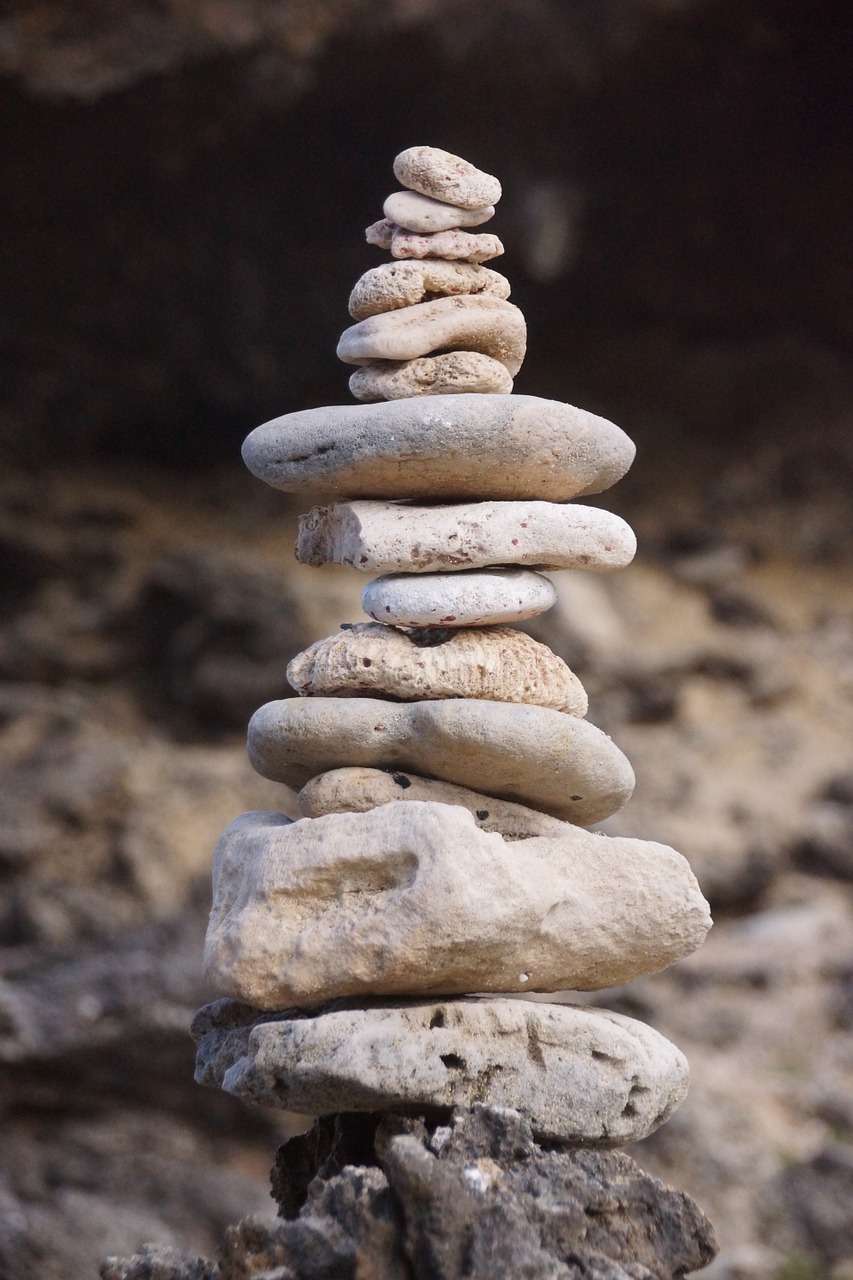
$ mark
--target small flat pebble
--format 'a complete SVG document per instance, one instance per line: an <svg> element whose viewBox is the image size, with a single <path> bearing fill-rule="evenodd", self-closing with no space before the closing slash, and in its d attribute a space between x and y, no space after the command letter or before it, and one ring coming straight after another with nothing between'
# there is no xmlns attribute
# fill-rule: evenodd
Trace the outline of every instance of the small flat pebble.
<svg viewBox="0 0 853 1280"><path fill-rule="evenodd" d="M421 235L407 231L386 219L382 219L368 227L365 232L367 243L391 252L395 259L414 259L433 258L479 264L504 254L504 246L497 236L487 233L474 233L460 229Z"/></svg>
<svg viewBox="0 0 853 1280"><path fill-rule="evenodd" d="M557 593L554 584L545 576L526 569L498 568L462 571L448 574L389 574L372 580L363 590L361 600L364 611L376 621L404 627L465 627L490 625L524 620L546 612L556 603Z"/></svg>
<svg viewBox="0 0 853 1280"><path fill-rule="evenodd" d="M494 205L466 209L408 190L394 193L386 199L383 208L385 218L406 230L420 234L478 226L491 219L495 212Z"/></svg>
<svg viewBox="0 0 853 1280"><path fill-rule="evenodd" d="M439 148L424 146L415 146L402 151L395 159L393 169L398 181L408 189L465 208L474 208L497 203L501 196L501 184L496 178L478 169L463 158Z"/></svg>
<svg viewBox="0 0 853 1280"><path fill-rule="evenodd" d="M506 300L510 295L509 281L500 273L480 265L426 258L422 260L403 260L384 263L363 273L353 288L349 301L349 312L354 320L362 320L374 315L429 300L428 295L472 295L485 294Z"/></svg>
<svg viewBox="0 0 853 1280"><path fill-rule="evenodd" d="M363 402L403 399L426 395L471 394L511 394L513 387L513 378L504 363L478 352L454 351L435 356L418 358L402 362L382 360L363 365L352 374L349 380L349 388L355 398Z"/></svg>

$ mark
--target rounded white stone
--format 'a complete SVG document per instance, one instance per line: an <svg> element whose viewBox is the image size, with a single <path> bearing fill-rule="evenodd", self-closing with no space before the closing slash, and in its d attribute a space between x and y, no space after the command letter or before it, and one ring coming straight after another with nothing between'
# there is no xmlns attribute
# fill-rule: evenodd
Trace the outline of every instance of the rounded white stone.
<svg viewBox="0 0 853 1280"><path fill-rule="evenodd" d="M492 204L467 209L407 190L394 193L385 200L383 211L386 218L406 230L420 234L478 226L494 217L495 210Z"/></svg>
<svg viewBox="0 0 853 1280"><path fill-rule="evenodd" d="M497 203L501 196L501 185L498 180L455 154L434 147L416 146L402 151L395 159L393 168L395 176L402 185L411 190L461 207L472 208Z"/></svg>
<svg viewBox="0 0 853 1280"><path fill-rule="evenodd" d="M499 361L478 352L454 351L431 357L422 357L402 362L383 360L369 363L356 370L349 379L349 388L355 398L364 402L402 399L426 395L471 394L511 394L514 380L505 366Z"/></svg>
<svg viewBox="0 0 853 1280"><path fill-rule="evenodd" d="M299 518L296 559L314 565L337 563L375 574L404 572L421 573L517 564L545 569L578 568L601 571L626 567L635 555L636 539L630 527L613 513L576 504L563 505L545 502L485 502L429 507L401 505L389 502L355 501L312 510Z"/></svg>
<svg viewBox="0 0 853 1280"><path fill-rule="evenodd" d="M462 571L448 574L389 574L374 579L362 590L361 601L364 611L376 621L404 627L463 627L493 625L527 619L545 612L555 604L557 595L554 585L546 576L525 569L498 568Z"/></svg>
<svg viewBox="0 0 853 1280"><path fill-rule="evenodd" d="M586 720L544 707L471 699L453 699L399 703L371 698L323 698L278 700L264 705L251 717L247 749L254 768L264 776L298 789L320 772L353 765L409 770L533 807L570 822L588 824L600 821L619 810L633 792L634 776L629 761L607 735Z"/></svg>
<svg viewBox="0 0 853 1280"><path fill-rule="evenodd" d="M349 312L354 320L362 320L376 314L428 301L427 295L472 295L485 294L506 300L510 295L510 285L505 277L492 269L478 265L427 258L422 260L403 260L384 263L365 272L355 284L349 299Z"/></svg>

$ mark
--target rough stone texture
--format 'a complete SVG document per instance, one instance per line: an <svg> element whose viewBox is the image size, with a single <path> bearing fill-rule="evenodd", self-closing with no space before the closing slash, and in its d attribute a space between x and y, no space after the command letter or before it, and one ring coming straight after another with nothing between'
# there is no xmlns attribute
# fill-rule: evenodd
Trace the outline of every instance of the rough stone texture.
<svg viewBox="0 0 853 1280"><path fill-rule="evenodd" d="M526 326L522 312L511 303L486 294L474 295L463 294L438 299L374 315L346 329L340 337L337 348L338 359L350 364L361 364L375 359L404 361L428 355L434 351L453 350L480 352L503 363L513 378L519 372L526 350Z"/></svg>
<svg viewBox="0 0 853 1280"><path fill-rule="evenodd" d="M428 146L415 146L407 149L397 155L394 162L394 174L405 187L432 198L469 209L495 204L501 198L501 185L499 181L462 158L439 148Z"/></svg>
<svg viewBox="0 0 853 1280"><path fill-rule="evenodd" d="M420 628L438 628L492 625L528 619L547 611L556 603L557 594L553 583L547 577L525 569L496 569L461 571L450 574L413 575L405 573L382 576L370 581L360 594L363 610L376 621L398 626Z"/></svg>
<svg viewBox="0 0 853 1280"><path fill-rule="evenodd" d="M348 385L353 396L360 401L394 400L421 395L472 394L511 394L514 382L507 368L499 361L477 352L455 351L436 356L401 362L384 361L367 364L351 375Z"/></svg>
<svg viewBox="0 0 853 1280"><path fill-rule="evenodd" d="M495 210L491 204L468 209L428 197L412 191L395 192L384 201L383 211L387 219L407 230L420 234L437 232L459 228L467 228L480 225L493 218Z"/></svg>
<svg viewBox="0 0 853 1280"><path fill-rule="evenodd" d="M458 806L417 802L386 805L365 813L335 814L293 822L282 815L258 812L241 815L223 832L213 858L213 904L205 947L205 971L215 992L267 1009L305 1006L339 997L506 991L592 990L611 987L662 968L697 949L711 925L709 911L686 861L672 849L650 842L610 838L574 827L558 838L537 837L507 844L499 835L478 830L470 812Z"/></svg>
<svg viewBox="0 0 853 1280"><path fill-rule="evenodd" d="M299 789L317 773L354 764L409 769L535 807L569 821L590 825L617 811L631 796L635 778L627 758L603 732L585 720L546 708L469 699L456 699L397 704L382 700L321 698L271 702L260 708L250 720L248 746L252 766L263 776Z"/></svg>
<svg viewBox="0 0 853 1280"><path fill-rule="evenodd" d="M457 629L411 636L393 627L373 623L351 625L335 635L318 642L292 659L287 669L288 682L300 695L329 696L388 696L406 701L449 698L472 698L544 706L576 716L585 716L589 702L581 683L564 662L546 647L520 631L505 627Z"/></svg>
<svg viewBox="0 0 853 1280"><path fill-rule="evenodd" d="M617 515L597 508L541 502L484 502L430 507L402 506L390 502L356 501L315 508L300 517L295 558L311 566L337 562L370 573L408 572L419 573L515 564L544 569L577 568L601 571L625 567L633 558L637 542L631 528Z"/></svg>
<svg viewBox="0 0 853 1280"><path fill-rule="evenodd" d="M487 233L475 233L462 230L453 230L420 235L409 232L384 218L369 226L364 233L368 244L390 251L395 259L414 259L433 258L479 264L504 254L504 246L497 236Z"/></svg>
<svg viewBox="0 0 853 1280"><path fill-rule="evenodd" d="M489 268L477 265L431 259L386 262L365 272L354 285L349 300L349 313L357 322L373 315L427 301L427 295L473 295L484 294L507 300L510 295L510 283L503 275Z"/></svg>
<svg viewBox="0 0 853 1280"><path fill-rule="evenodd" d="M221 1274L218 1266L213 1262L167 1246L146 1245L130 1258L111 1257L105 1260L99 1271L101 1280L218 1280Z"/></svg>
<svg viewBox="0 0 853 1280"><path fill-rule="evenodd" d="M483 1104L519 1110L537 1136L581 1146L614 1147L642 1139L664 1122L686 1097L689 1073L686 1059L677 1048L645 1024L605 1010L514 1000L476 1000L472 999L317 1011L303 1017L282 1012L265 1017L246 1005L220 1001L200 1011L192 1026L198 1048L197 1082L215 1086L252 1103L315 1115L357 1111L415 1110Z"/></svg>
<svg viewBox="0 0 853 1280"><path fill-rule="evenodd" d="M508 499L534 498L558 501L599 492L616 483L628 470L636 453L632 442L615 424L570 405L533 396L456 395L368 406L332 406L299 411L276 418L251 431L243 446L243 460L254 475L281 490L296 492L320 490L351 498L435 498L458 497Z"/></svg>
<svg viewBox="0 0 853 1280"><path fill-rule="evenodd" d="M472 814L478 827L486 832L497 832L507 840L523 839L534 836L561 836L566 834L566 824L555 818L524 806L486 796L469 789L395 770L388 771L350 766L316 776L303 787L297 798L301 816L314 818L330 813L364 812L393 801L428 801L461 806Z"/></svg>

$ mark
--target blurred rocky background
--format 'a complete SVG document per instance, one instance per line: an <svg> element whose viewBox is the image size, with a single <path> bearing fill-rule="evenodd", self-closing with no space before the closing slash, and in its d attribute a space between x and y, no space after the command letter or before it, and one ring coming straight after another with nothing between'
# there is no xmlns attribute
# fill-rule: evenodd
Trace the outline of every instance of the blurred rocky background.
<svg viewBox="0 0 853 1280"><path fill-rule="evenodd" d="M640 447L633 474L602 500L636 525L642 549L634 568L611 578L562 574L560 606L534 628L579 672L591 693L591 719L613 734L637 767L637 795L608 829L672 842L691 859L718 920L705 949L674 970L596 999L655 1024L689 1053L694 1081L690 1099L667 1126L633 1153L643 1167L690 1192L716 1223L721 1246L715 1280L849 1280L853 1272L853 662L851 176L853 25L843 0L132 0L8 0L0 9L0 755L0 1275L5 1280L85 1280L106 1254L132 1253L143 1240L214 1254L226 1224L271 1205L267 1175L277 1143L299 1120L249 1111L193 1084L188 1016L208 996L199 971L210 852L219 829L242 808L289 806L286 791L253 776L242 751L245 720L260 702L287 693L283 669L294 651L360 614L354 574L296 569L290 554L297 505L242 474L238 445L252 425L292 409L350 399L334 351L352 281L379 258L361 238L392 185L392 156L415 142L442 146L501 176L506 194L494 223L508 250L502 266L529 321L530 351L516 390L567 399L618 421Z"/></svg>

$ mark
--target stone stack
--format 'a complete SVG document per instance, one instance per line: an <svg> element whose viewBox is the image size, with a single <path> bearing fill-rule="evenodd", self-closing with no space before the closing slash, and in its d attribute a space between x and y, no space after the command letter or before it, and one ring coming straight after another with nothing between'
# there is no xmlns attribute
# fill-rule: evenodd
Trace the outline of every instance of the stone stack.
<svg viewBox="0 0 853 1280"><path fill-rule="evenodd" d="M349 384L360 404L295 412L261 426L245 442L244 457L252 473L285 492L323 491L335 500L301 517L296 555L306 565L344 564L370 576L361 600L371 622L351 624L292 659L287 676L300 697L266 704L250 721L249 756L259 773L299 790L300 821L267 812L242 815L224 832L216 851L205 968L221 999L196 1016L200 1079L252 1101L319 1116L358 1112L440 1115L476 1104L518 1111L537 1139L572 1147L611 1147L642 1138L663 1122L686 1095L688 1066L679 1050L646 1025L605 1010L512 996L612 988L691 954L711 926L708 908L685 859L667 846L585 830L622 807L634 787L630 764L610 738L585 719L588 698L564 661L512 625L550 608L556 598L548 570L614 570L630 563L636 544L620 517L570 500L600 492L622 477L633 459L633 444L615 425L569 405L509 392L525 351L525 325L503 276L481 264L503 251L496 236L471 230L491 218L501 190L497 181L449 153L417 146L398 156L393 170L405 189L391 196L366 238L393 255L356 282L338 354L356 367Z"/></svg>

